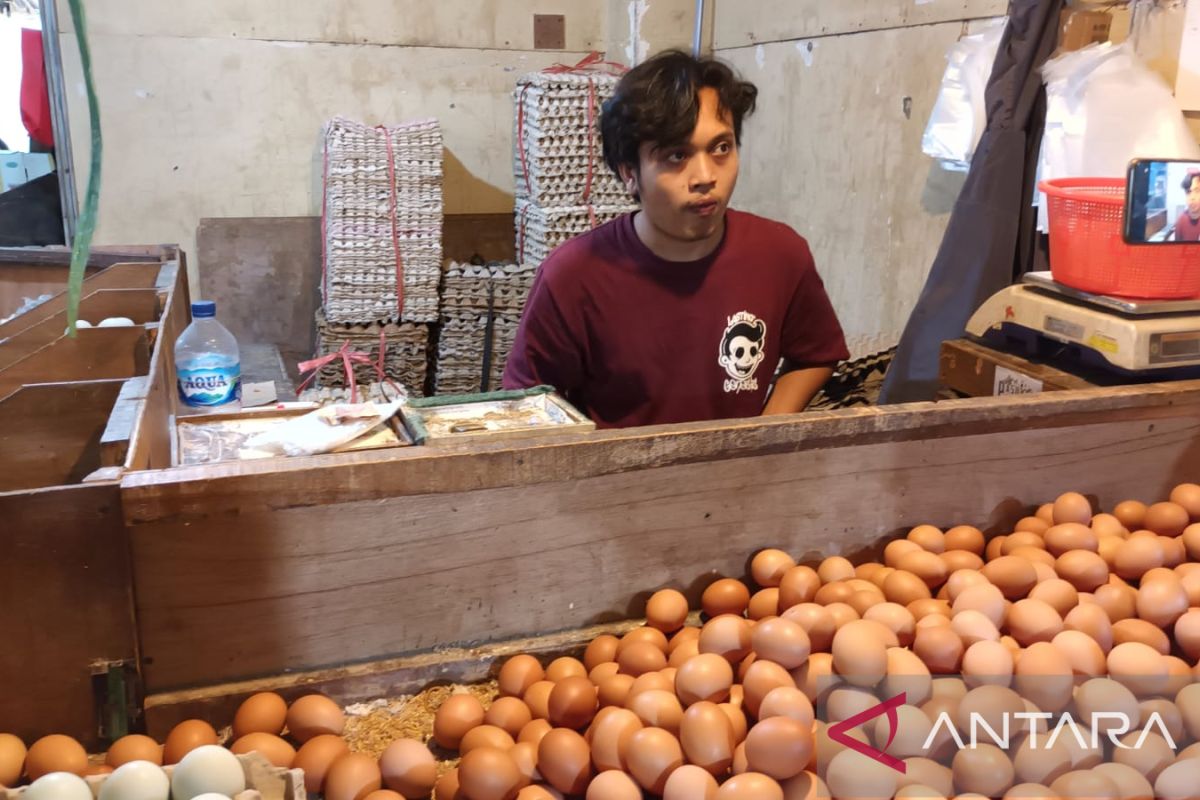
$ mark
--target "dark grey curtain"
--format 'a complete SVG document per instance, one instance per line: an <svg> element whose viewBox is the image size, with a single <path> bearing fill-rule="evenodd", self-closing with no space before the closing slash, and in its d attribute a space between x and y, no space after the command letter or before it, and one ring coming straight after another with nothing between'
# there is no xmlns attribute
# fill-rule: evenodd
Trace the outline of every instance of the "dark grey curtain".
<svg viewBox="0 0 1200 800"><path fill-rule="evenodd" d="M1011 0L1008 23L986 91L987 125L939 250L885 380L879 403L899 403L933 399L937 387L938 359L941 342L961 336L968 318L981 303L1029 269L1037 255L1034 214L1030 211L1037 157L1044 123L1045 97L1039 69L1055 50L1063 0Z"/></svg>

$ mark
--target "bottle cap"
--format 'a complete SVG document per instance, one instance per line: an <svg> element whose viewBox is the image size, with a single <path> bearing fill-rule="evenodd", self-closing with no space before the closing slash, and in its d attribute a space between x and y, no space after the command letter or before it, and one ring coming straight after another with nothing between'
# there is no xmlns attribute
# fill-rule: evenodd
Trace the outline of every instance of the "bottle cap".
<svg viewBox="0 0 1200 800"><path fill-rule="evenodd" d="M216 305L214 301L208 300L196 301L191 304L191 310L193 318L211 318L215 317L216 309Z"/></svg>

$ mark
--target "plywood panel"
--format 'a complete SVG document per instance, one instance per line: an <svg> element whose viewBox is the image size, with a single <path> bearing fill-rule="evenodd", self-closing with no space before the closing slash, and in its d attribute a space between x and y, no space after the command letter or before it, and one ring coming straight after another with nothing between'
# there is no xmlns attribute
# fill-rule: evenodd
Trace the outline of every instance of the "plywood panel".
<svg viewBox="0 0 1200 800"><path fill-rule="evenodd" d="M941 241L962 175L944 172L921 152L921 141L945 66L944 54L963 31L958 22L723 50L719 52L760 88L758 111L746 123L736 207L788 222L808 239L855 356L895 344L913 306ZM822 4L825 9L841 8L838 4Z"/></svg>
<svg viewBox="0 0 1200 800"><path fill-rule="evenodd" d="M88 28L93 35L126 34L188 38L226 38L398 46L432 46L452 48L533 50L533 14L561 14L566 16L566 49L572 51L603 47L605 0L440 0L341 0L333 4L300 0L258 0L249 4L238 0L187 0L166 4L152 0L93 0L88 7ZM59 1L59 15L64 31L73 31L65 2Z"/></svg>
<svg viewBox="0 0 1200 800"><path fill-rule="evenodd" d="M429 494L326 506L213 517L209 523L165 522L132 527L131 535L147 687L155 691L375 658L447 644L547 632L635 616L644 599L633 594L669 584L695 595L716 573L741 576L752 551L773 544L806 558L875 550L882 538L915 523L996 525L1013 522L1036 504L1074 487L1094 494L1106 506L1128 497L1157 498L1200 468L1199 421L1187 410L1169 418L852 446L686 464L584 479L446 494Z"/></svg>
<svg viewBox="0 0 1200 800"><path fill-rule="evenodd" d="M320 213L320 128L338 113L372 123L395 123L428 116L438 116L445 132L446 158L445 208L448 213L503 213L512 211L511 92L519 75L564 60L579 60L581 53L301 44L224 38L190 39L155 35L133 36L96 33L90 38L106 138L125 146L105 149L105 192L121 202L104 203L100 209L97 241L139 240L178 241L191 253L197 221L205 217L311 216ZM76 163L88 163L87 107L74 91L68 96ZM79 82L77 50L67 36L62 37L67 85Z"/></svg>
<svg viewBox="0 0 1200 800"><path fill-rule="evenodd" d="M95 325L108 317L125 317L140 325L157 321L159 309L159 295L155 289L111 289L89 293L80 301L79 319ZM67 324L66 312L63 311L13 336L0 341L0 369L3 369L64 335Z"/></svg>
<svg viewBox="0 0 1200 800"><path fill-rule="evenodd" d="M1007 12L1008 0L859 0L756 0L747 4L724 1L717 1L714 28L714 48L720 49L791 40L1001 16Z"/></svg>
<svg viewBox="0 0 1200 800"><path fill-rule="evenodd" d="M46 383L123 379L148 374L150 356L147 330L140 326L129 327L79 330L76 337L61 338L0 371L0 399L24 385Z"/></svg>
<svg viewBox="0 0 1200 800"><path fill-rule="evenodd" d="M10 337L66 309L65 288L67 269L63 267L47 266L12 267L0 264L0 302L6 302L6 298L28 297L32 293L51 293L56 295L40 305L0 326L0 337ZM142 263L120 263L91 274L86 278L82 290L85 295L101 289L127 289L153 287L161 266L158 261ZM55 276L47 281L45 273Z"/></svg>
<svg viewBox="0 0 1200 800"><path fill-rule="evenodd" d="M100 749L95 701L92 690L91 665L98 662L135 662L136 651L127 540L121 518L117 485L107 484L0 494L0 549L0 581L5 599L0 605L0 626L11 645L0 649L0 711L5 730L29 742L52 732L74 735L93 753Z"/></svg>

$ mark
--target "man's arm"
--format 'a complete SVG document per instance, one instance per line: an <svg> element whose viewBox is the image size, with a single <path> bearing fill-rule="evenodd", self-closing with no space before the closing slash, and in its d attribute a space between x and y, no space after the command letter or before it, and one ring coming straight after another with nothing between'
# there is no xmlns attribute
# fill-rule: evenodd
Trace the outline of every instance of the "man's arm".
<svg viewBox="0 0 1200 800"><path fill-rule="evenodd" d="M802 412L812 399L833 374L833 365L795 369L784 373L777 380L763 412L764 416Z"/></svg>

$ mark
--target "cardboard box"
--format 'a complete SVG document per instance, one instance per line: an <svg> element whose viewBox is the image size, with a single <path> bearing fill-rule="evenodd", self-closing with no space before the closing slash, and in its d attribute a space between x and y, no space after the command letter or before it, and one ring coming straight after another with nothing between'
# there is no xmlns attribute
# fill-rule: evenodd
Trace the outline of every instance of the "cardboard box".
<svg viewBox="0 0 1200 800"><path fill-rule="evenodd" d="M1112 24L1112 15L1107 12L1064 9L1060 18L1059 52L1065 52L1078 50L1094 43L1102 43L1108 41Z"/></svg>

